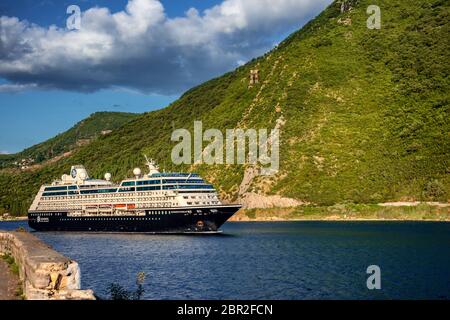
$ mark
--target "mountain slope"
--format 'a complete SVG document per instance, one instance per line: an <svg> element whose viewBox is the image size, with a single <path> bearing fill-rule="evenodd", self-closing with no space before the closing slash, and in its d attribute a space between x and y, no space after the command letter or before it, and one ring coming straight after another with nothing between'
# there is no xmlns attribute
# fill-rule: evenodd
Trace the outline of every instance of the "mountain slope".
<svg viewBox="0 0 450 320"><path fill-rule="evenodd" d="M74 126L68 130L44 142L35 145L15 154L3 155L0 158L0 168L11 167L11 166L20 167L38 163L57 157L78 147L89 143L94 139L103 134L108 134L112 131L120 127L126 123L138 117L139 114L119 112L97 112L92 114L87 118L79 122Z"/></svg>
<svg viewBox="0 0 450 320"><path fill-rule="evenodd" d="M116 181L130 175L133 167L142 165L142 153L147 154L157 159L165 170L195 170L214 183L225 199L268 205L292 205L301 201L324 205L346 202L365 203L406 199L448 200L449 174L449 58L449 5L444 0L411 1L372 1L345 1L352 9L342 11L342 1L336 1L316 18L269 53L235 70L192 89L167 108L144 114L132 122L78 150L68 157L35 171L18 174L2 171L0 175L1 207L9 211L18 198L17 208L26 208L40 184L59 176L76 163L84 163L94 176L101 176L108 170ZM279 173L271 177L254 176L250 167L219 165L174 166L169 158L174 144L170 139L173 129L184 128L192 131L194 120L202 120L204 129L273 128L277 125L281 128ZM374 4L379 5L382 11L382 29L370 30L366 27L367 7ZM259 69L260 83L251 87L247 84L251 69Z"/></svg>

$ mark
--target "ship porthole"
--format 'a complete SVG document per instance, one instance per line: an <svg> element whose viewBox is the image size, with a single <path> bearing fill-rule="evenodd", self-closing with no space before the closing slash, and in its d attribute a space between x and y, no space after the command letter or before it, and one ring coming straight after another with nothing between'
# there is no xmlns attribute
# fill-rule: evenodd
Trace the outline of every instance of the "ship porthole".
<svg viewBox="0 0 450 320"><path fill-rule="evenodd" d="M202 221L198 221L196 224L197 227L199 228L203 228L204 226L204 222Z"/></svg>

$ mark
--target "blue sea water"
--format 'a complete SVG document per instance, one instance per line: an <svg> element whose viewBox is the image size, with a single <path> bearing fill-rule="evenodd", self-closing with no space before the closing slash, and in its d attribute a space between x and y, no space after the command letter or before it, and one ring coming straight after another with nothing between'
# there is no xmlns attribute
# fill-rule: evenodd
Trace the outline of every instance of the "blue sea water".
<svg viewBox="0 0 450 320"><path fill-rule="evenodd" d="M197 236L169 235L38 232L34 234L63 254L79 262L82 275L82 288L92 288L97 295L106 297L108 284L117 283L132 291L135 287L135 277L140 270L147 274L144 286L146 299L450 299L450 223L437 222L229 222L223 226L221 235ZM369 275L365 272L369 265L378 265L381 270L381 290L369 290L365 284ZM0 222L0 229L15 229L20 226L27 227L27 222Z"/></svg>

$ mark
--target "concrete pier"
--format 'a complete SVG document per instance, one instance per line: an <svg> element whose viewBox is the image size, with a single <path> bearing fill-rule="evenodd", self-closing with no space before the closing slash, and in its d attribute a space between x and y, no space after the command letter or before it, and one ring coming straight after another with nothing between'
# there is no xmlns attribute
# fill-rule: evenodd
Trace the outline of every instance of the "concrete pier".
<svg viewBox="0 0 450 320"><path fill-rule="evenodd" d="M94 300L95 298L92 290L80 290L80 270L77 262L70 259L62 255L51 248L36 237L28 232L14 231L0 231L0 255L9 254L14 257L15 261L19 268L19 275L23 288L23 292L26 299L33 300Z"/></svg>

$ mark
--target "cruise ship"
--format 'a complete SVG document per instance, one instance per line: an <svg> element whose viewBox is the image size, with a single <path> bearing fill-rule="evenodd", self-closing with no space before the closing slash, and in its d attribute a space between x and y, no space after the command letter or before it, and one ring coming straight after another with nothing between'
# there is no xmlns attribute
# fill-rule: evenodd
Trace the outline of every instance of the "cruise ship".
<svg viewBox="0 0 450 320"><path fill-rule="evenodd" d="M103 180L90 178L85 167L81 165L72 166L70 175L65 174L50 185L42 185L28 211L28 222L30 227L38 231L82 231L105 232L176 233L216 233L222 225L236 212L242 207L238 204L226 205L221 203L213 186L202 179L197 173L170 173L160 172L155 162L145 157L149 172L143 175L138 167L133 170L134 178L124 180L117 184L111 182L111 174L106 173Z"/></svg>

